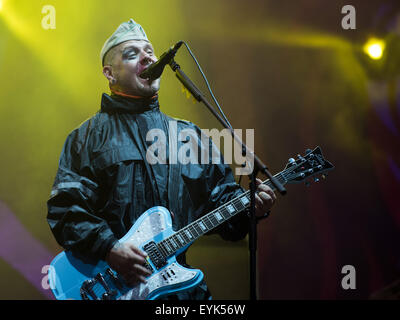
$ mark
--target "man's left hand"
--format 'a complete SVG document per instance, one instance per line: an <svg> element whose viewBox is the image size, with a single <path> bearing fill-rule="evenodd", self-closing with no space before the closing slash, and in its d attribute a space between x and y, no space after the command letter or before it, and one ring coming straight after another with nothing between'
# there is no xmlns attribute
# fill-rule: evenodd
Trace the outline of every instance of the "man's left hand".
<svg viewBox="0 0 400 320"><path fill-rule="evenodd" d="M276 196L272 189L266 185L262 184L261 180L257 178L256 181L257 190L255 196L256 202L255 206L256 210L256 215L257 217L261 217L265 215L272 207L276 200Z"/></svg>

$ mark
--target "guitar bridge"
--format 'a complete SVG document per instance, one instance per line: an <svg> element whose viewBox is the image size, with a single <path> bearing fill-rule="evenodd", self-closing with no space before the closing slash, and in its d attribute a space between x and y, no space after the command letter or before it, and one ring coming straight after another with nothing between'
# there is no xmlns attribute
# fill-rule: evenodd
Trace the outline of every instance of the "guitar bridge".
<svg viewBox="0 0 400 320"><path fill-rule="evenodd" d="M110 300L114 299L117 295L117 291L110 288L110 287L105 278L103 274L99 273L92 279L90 279L83 282L80 291L81 298L84 300L90 300L91 297L94 300ZM97 294L98 290L95 290L95 286L100 286L104 292L100 298ZM109 276L108 269L106 271Z"/></svg>

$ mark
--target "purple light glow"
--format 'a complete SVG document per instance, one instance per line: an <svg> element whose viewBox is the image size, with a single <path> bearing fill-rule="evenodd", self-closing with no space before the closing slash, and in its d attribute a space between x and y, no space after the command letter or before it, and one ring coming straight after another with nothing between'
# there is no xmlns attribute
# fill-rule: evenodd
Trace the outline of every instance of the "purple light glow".
<svg viewBox="0 0 400 320"><path fill-rule="evenodd" d="M54 299L50 289L45 290L42 286L42 280L46 274L42 274L42 269L44 265L49 265L54 256L37 240L29 233L10 210L0 200L0 257L8 263L45 296L50 299Z"/></svg>

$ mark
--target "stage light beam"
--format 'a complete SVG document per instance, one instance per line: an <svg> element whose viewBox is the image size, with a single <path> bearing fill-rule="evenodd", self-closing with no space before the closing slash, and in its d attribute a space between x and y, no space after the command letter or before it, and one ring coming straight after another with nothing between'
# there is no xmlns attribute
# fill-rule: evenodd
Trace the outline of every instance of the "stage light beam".
<svg viewBox="0 0 400 320"><path fill-rule="evenodd" d="M370 58L374 60L378 60L382 58L385 47L385 41L374 38L371 38L364 46L364 51Z"/></svg>

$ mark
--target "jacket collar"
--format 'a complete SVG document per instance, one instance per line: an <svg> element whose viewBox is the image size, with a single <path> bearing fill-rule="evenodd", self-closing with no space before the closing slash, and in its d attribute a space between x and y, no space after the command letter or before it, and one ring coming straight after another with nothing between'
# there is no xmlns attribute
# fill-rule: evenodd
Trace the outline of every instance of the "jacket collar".
<svg viewBox="0 0 400 320"><path fill-rule="evenodd" d="M103 92L101 103L101 111L105 112L138 113L142 113L146 111L159 109L158 96L147 98L136 98L124 97L119 95L113 94L109 95Z"/></svg>

